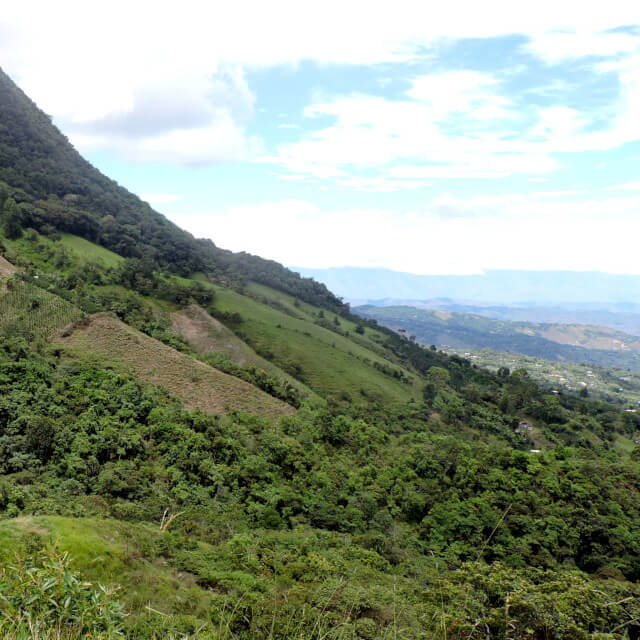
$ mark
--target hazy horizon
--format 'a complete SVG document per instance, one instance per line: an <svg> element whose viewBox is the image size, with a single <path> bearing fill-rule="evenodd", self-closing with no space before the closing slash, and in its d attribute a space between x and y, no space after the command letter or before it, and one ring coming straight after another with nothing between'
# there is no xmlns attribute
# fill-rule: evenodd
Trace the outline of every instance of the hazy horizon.
<svg viewBox="0 0 640 640"><path fill-rule="evenodd" d="M633 274L615 274L591 271L513 270L488 270L482 273L461 275L455 274L414 274L383 269L370 269L358 267L315 269L291 267L304 277L311 277L323 283L332 291L349 301L363 301L400 300L412 301L446 299L455 302L471 302L487 304L606 304L610 305L636 303L640 298L640 276Z"/></svg>

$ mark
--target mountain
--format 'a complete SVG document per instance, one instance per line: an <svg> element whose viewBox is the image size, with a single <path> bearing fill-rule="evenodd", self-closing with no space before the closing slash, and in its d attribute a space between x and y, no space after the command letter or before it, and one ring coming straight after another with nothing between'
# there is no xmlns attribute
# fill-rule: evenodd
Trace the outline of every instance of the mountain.
<svg viewBox="0 0 640 640"><path fill-rule="evenodd" d="M377 268L339 267L324 269L311 269L295 267L295 270L306 277L311 277L325 284L339 295L350 301L374 301L389 298L396 300L426 300L436 298L461 301L468 303L515 304L531 303L549 305L584 304L605 303L615 306L616 311L639 311L640 276L630 275L617 275L598 272L489 270L482 274L470 275L418 275Z"/></svg>
<svg viewBox="0 0 640 640"><path fill-rule="evenodd" d="M421 344L462 349L480 349L485 348L522 354L552 360L594 364L640 371L640 338L604 327L542 323L519 322L498 320L478 315L420 309L407 306L360 306L353 308L355 312L378 321L381 325L405 331Z"/></svg>
<svg viewBox="0 0 640 640"><path fill-rule="evenodd" d="M179 638L191 640L447 638L451 639L639 638L640 554L640 413L599 400L540 387L523 370L490 372L465 359L426 349L372 320L355 314L325 287L258 257L230 253L189 236L84 162L41 112L3 75L0 90L0 639L94 640Z"/></svg>
<svg viewBox="0 0 640 640"><path fill-rule="evenodd" d="M588 309L580 305L567 305L553 307L532 305L526 306L504 306L469 304L447 300L438 299L419 301L386 299L374 302L374 306L410 306L418 308L479 315L504 321L526 322L569 325L592 325L609 328L632 335L640 335L640 314L627 311L617 311L622 305L608 305L604 308L597 308L605 305L590 304ZM623 306L631 307L631 304Z"/></svg>
<svg viewBox="0 0 640 640"><path fill-rule="evenodd" d="M45 114L0 70L0 179L11 186L11 195L19 205L22 224L46 233L54 230L71 233L103 246L123 256L150 259L172 272L184 275L198 271L205 272L211 279L240 287L249 279L268 285L330 309L341 310L345 306L322 285L309 279L303 279L277 263L244 253L235 254L219 249L209 240L198 240L169 221L144 202L103 175L80 156Z"/></svg>

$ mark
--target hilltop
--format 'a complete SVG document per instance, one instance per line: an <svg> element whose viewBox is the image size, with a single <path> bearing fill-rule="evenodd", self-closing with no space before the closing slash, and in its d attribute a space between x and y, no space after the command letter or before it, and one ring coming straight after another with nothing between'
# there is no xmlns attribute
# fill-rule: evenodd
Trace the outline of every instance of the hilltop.
<svg viewBox="0 0 640 640"><path fill-rule="evenodd" d="M356 315L325 287L260 258L225 251L188 235L86 163L45 116L6 76L0 76L0 615L0 638L79 638L316 639L541 639L636 638L640 633L640 455L633 439L640 433L640 416L605 402L540 387L524 370L488 372L466 359L420 346L372 320Z"/></svg>

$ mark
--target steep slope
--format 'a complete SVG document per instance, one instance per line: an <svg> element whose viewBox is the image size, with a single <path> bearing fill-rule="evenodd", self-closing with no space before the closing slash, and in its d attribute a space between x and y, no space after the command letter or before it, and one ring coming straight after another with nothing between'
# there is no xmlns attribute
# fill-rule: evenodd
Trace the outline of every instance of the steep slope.
<svg viewBox="0 0 640 640"><path fill-rule="evenodd" d="M4 289L0 289L0 333L10 334L17 332L30 339L43 338L48 338L64 327L80 319L83 314L79 309L65 300L42 289L19 280L8 282Z"/></svg>
<svg viewBox="0 0 640 640"><path fill-rule="evenodd" d="M89 237L16 232L14 224L1 243L21 273L8 281L27 287L26 304L10 303L5 311L26 310L20 321L0 330L0 638L182 640L415 640L544 640L632 639L640 637L640 453L640 414L576 395L550 393L521 370L490 373L461 358L424 348L371 321L352 316L336 299L273 263L241 256L228 259L244 271L189 272L194 257L187 237L185 259L136 260L127 251L153 247L153 239L170 237L152 215L122 226L115 213L99 248ZM328 400L293 408L206 364L222 346L240 359L256 353L274 374L286 369ZM95 192L84 184L88 192L42 202L12 184L10 192L22 202L23 223L56 210L73 224L106 220ZM63 329L54 343L34 339L26 323L35 294L59 299L90 318ZM85 169L71 158L50 151L33 141L42 163L15 163L29 190L37 173L57 185L56 162L62 163L63 188ZM118 584L126 617L101 604ZM49 335L52 314L31 314ZM194 350L171 330L172 326L190 336ZM2 134L21 142L25 131ZM121 248L123 254L106 253L103 245ZM126 196L116 190L126 219ZM69 549L76 558L58 556Z"/></svg>
<svg viewBox="0 0 640 640"><path fill-rule="evenodd" d="M245 343L241 340L228 328L219 321L212 317L199 305L193 304L185 308L171 313L172 330L183 338L198 353L205 356L210 355L229 359L242 367L254 366L284 383L293 385L302 395L310 398L316 396L303 384L267 360L259 356Z"/></svg>
<svg viewBox="0 0 640 640"><path fill-rule="evenodd" d="M392 352L379 346L374 350L375 343L370 335L378 336L378 332L371 328L362 329L365 338L358 340L359 335L348 330L356 324L340 319L346 326L335 327L332 320L319 316L321 309L309 307L297 309L292 303L291 309L275 307L251 297L216 287L215 307L225 316L236 316L237 325L234 329L258 354L265 357L321 395L339 397L355 401L406 402L420 394L416 377L408 367L391 359Z"/></svg>
<svg viewBox="0 0 640 640"><path fill-rule="evenodd" d="M0 69L0 179L9 185L8 191L21 206L20 213L23 225L41 229L53 228L74 234L101 245L125 257L143 257L154 260L166 268L182 274L204 272L217 281L239 286L249 278L291 293L305 300L339 311L346 309L341 300L329 292L325 286L308 279L304 279L277 263L244 253L235 254L219 249L209 240L198 240L172 223L141 200L103 175L81 157L45 114Z"/></svg>
<svg viewBox="0 0 640 640"><path fill-rule="evenodd" d="M2 239L31 278L31 290L47 295L54 291L87 313L110 311L137 328L172 345L171 331L185 338L187 343L207 364L245 380L296 406L305 399L316 402L329 396L361 402L402 402L421 396L418 370L402 360L387 343L394 335L354 317L339 315L258 283L249 282L243 287L244 295L210 283L156 272L133 283L126 274L139 273L118 255L79 237L67 234L58 239L30 233L17 240ZM192 295L214 298L206 303L211 316L206 311L194 312ZM275 390L268 377L279 382L280 388ZM287 392L288 385L296 391L297 399ZM228 366L227 359L243 369ZM37 315L32 319L42 324L42 318ZM150 276L157 283L150 288ZM143 285L145 292L134 290ZM65 325L55 324L54 331ZM49 335L53 332L43 325Z"/></svg>
<svg viewBox="0 0 640 640"><path fill-rule="evenodd" d="M129 327L112 316L99 314L68 331L55 342L72 348L78 352L101 356L107 360L116 360L132 366L140 378L164 388L183 400L187 408L198 408L208 413L226 413L233 410L243 411L268 416L280 416L294 413L293 408L259 390L247 383L219 371L203 363Z"/></svg>

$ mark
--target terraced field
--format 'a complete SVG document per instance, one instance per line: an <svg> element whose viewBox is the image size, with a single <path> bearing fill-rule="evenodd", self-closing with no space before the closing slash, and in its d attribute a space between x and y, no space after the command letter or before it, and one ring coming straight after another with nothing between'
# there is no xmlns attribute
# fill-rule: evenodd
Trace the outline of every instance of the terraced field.
<svg viewBox="0 0 640 640"><path fill-rule="evenodd" d="M295 413L294 409L285 403L272 397L253 386L232 376L225 374L134 329L108 314L96 314L84 325L76 327L70 335L58 338L58 342L81 354L103 355L105 359L115 360L132 367L141 378L153 384L163 387L182 400L187 408L193 409L198 408L208 413L221 414L236 410L273 417Z"/></svg>
<svg viewBox="0 0 640 640"><path fill-rule="evenodd" d="M17 269L8 261L4 257L0 256L0 279L13 274L17 272Z"/></svg>
<svg viewBox="0 0 640 640"><path fill-rule="evenodd" d="M49 338L64 327L82 318L82 312L72 304L57 296L35 286L16 279L8 285L6 289L0 292L0 332L18 333L30 339L41 338Z"/></svg>

